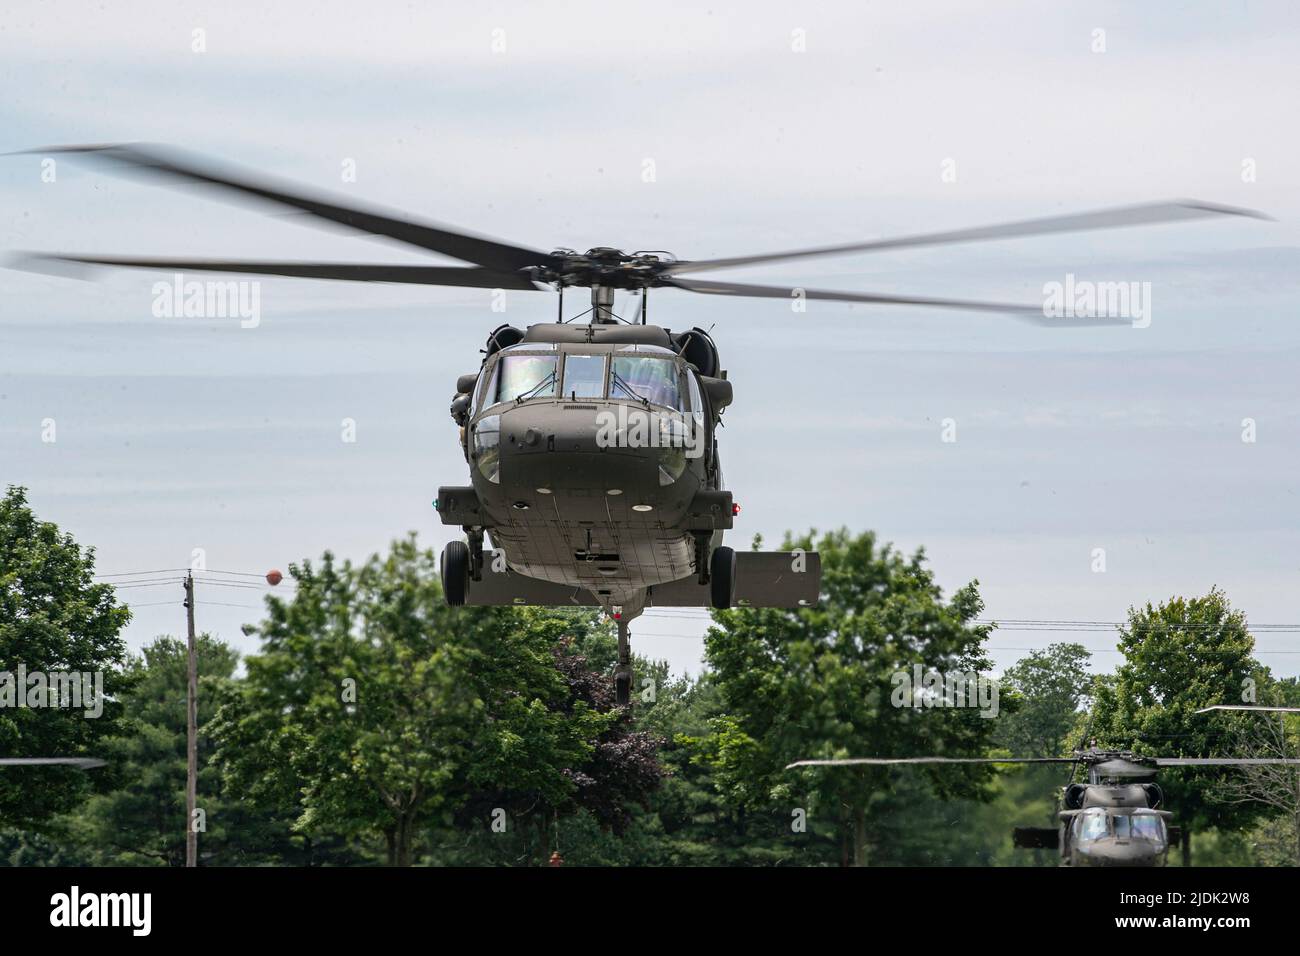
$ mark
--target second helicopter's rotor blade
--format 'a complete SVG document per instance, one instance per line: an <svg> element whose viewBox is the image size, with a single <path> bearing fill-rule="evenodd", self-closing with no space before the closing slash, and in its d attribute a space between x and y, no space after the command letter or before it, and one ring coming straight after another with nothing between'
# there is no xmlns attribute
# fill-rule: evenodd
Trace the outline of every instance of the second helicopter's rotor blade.
<svg viewBox="0 0 1300 956"><path fill-rule="evenodd" d="M1154 758L1155 763L1160 767L1197 766L1256 766L1279 765L1300 765L1300 758Z"/></svg>
<svg viewBox="0 0 1300 956"><path fill-rule="evenodd" d="M1040 218L973 228L758 255L678 262L668 265L665 271L670 274L753 265L804 258L1019 237L1163 223L1223 215L1267 219L1271 217L1253 210L1187 199L1111 208L1084 213Z"/></svg>
<svg viewBox="0 0 1300 956"><path fill-rule="evenodd" d="M81 769L91 769L103 766L107 763L103 760L94 758L0 758L0 766L69 766Z"/></svg>
<svg viewBox="0 0 1300 956"><path fill-rule="evenodd" d="M1278 713L1300 713L1300 707L1273 706L1261 705L1215 705L1199 709L1195 713L1200 714L1221 711L1255 712Z"/></svg>
<svg viewBox="0 0 1300 956"><path fill-rule="evenodd" d="M1044 764L1077 763L1078 757L1003 758L910 757L909 758L853 758L814 760L801 760L787 765L785 769L822 766L865 766L915 764Z"/></svg>
<svg viewBox="0 0 1300 956"><path fill-rule="evenodd" d="M790 300L798 295L806 299L876 304L910 305L1007 314L1036 324L1061 327L1131 325L1131 320L1100 317L1046 317L1042 306L941 298L809 289L795 286L766 286L667 276L658 280L662 285L704 294L746 297L775 298Z"/></svg>
<svg viewBox="0 0 1300 956"><path fill-rule="evenodd" d="M310 215L366 233L383 236L484 267L510 272L545 263L549 258L546 253L474 235L431 222L423 222L398 213L360 206L309 193L291 185L278 183L270 178L229 171L213 163L195 161L172 150L153 145L133 144L100 144L50 147L26 152L80 154L121 164L130 169L172 180L220 187L233 193L297 209Z"/></svg>
<svg viewBox="0 0 1300 956"><path fill-rule="evenodd" d="M376 264L256 261L146 257L84 256L32 253L17 257L11 262L16 267L31 271L63 273L83 267L103 266L152 269L167 271L195 271L283 276L318 279L417 284L534 291L538 288L526 274L503 272L471 267L449 267L396 264Z"/></svg>

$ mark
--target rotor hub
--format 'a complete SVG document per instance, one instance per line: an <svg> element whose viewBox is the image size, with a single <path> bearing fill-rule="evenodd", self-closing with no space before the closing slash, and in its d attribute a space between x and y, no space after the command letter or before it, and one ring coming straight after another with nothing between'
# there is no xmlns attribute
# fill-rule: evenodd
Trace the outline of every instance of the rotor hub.
<svg viewBox="0 0 1300 956"><path fill-rule="evenodd" d="M626 253L613 247L595 247L584 253L561 249L551 253L546 264L532 269L533 281L570 287L601 287L624 290L640 290L658 285L660 276L674 259L648 253Z"/></svg>

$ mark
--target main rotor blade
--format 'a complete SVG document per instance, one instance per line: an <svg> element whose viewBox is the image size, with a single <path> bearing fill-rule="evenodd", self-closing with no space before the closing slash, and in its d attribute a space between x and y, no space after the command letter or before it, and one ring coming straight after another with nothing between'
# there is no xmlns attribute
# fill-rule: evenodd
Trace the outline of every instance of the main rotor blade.
<svg viewBox="0 0 1300 956"><path fill-rule="evenodd" d="M406 265L294 262L271 262L206 259L182 259L147 257L79 256L30 253L15 258L12 265L29 271L64 272L58 267L64 263L75 269L80 266L105 266L154 269L168 271L196 271L253 274L353 281L401 283L535 291L538 287L523 273L500 272L481 268Z"/></svg>
<svg viewBox="0 0 1300 956"><path fill-rule="evenodd" d="M1214 705L1194 711L1198 714L1219 711L1234 711L1282 713L1300 713L1300 707L1271 706L1259 705Z"/></svg>
<svg viewBox="0 0 1300 956"><path fill-rule="evenodd" d="M70 766L82 769L91 769L107 765L104 760L93 758L0 758L0 766L48 766L59 765Z"/></svg>
<svg viewBox="0 0 1300 956"><path fill-rule="evenodd" d="M1096 317L1046 317L1042 306L1037 306L939 298L805 289L798 287L767 286L672 277L664 277L659 280L662 285L705 294L750 297L792 299L798 290L805 299L881 304L894 304L1003 313L1040 325L1060 327L1131 325L1131 320Z"/></svg>
<svg viewBox="0 0 1300 956"><path fill-rule="evenodd" d="M799 767L822 766L889 765L910 764L1018 764L1073 763L1079 762L1077 757L1009 758L963 758L941 757L913 757L909 758L853 758L818 760L802 760L787 765L785 769L791 769Z"/></svg>
<svg viewBox="0 0 1300 956"><path fill-rule="evenodd" d="M214 164L198 164L174 151L155 145L131 144L101 144L60 146L25 152L84 154L96 159L113 160L135 170L167 179L217 186L241 194L297 209L309 214L365 233L379 235L491 269L511 271L542 264L549 259L546 253L474 235L434 223L415 220L399 214L339 202L323 196L314 196L268 178L230 172Z"/></svg>
<svg viewBox="0 0 1300 956"><path fill-rule="evenodd" d="M803 258L1018 237L1172 222L1222 215L1248 217L1267 220L1272 218L1258 211L1186 199L1103 209L1087 213L1047 217L988 226L839 245L812 248L760 255L676 262L668 265L665 271L669 274L726 268Z"/></svg>
<svg viewBox="0 0 1300 956"><path fill-rule="evenodd" d="M1300 765L1300 759L1296 758L1154 758L1156 764L1161 767L1172 766L1253 766L1276 765Z"/></svg>

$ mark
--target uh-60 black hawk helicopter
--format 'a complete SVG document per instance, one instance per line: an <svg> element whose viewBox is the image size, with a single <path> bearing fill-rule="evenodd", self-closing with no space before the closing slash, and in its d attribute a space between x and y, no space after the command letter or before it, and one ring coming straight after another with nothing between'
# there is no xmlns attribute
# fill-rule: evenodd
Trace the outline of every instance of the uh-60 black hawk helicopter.
<svg viewBox="0 0 1300 956"><path fill-rule="evenodd" d="M471 485L440 487L436 502L443 523L463 528L467 541L449 543L442 554L442 578L450 604L600 606L618 623L617 700L628 702L631 673L628 624L647 607L803 606L818 601L821 568L816 553L736 552L721 543L739 509L723 480L716 429L733 396L714 341L699 327L677 332L647 322L648 290L671 289L714 295L912 305L1009 313L1047 325L1128 324L1119 319L1046 319L1042 308L973 301L754 285L689 278L688 273L794 259L1254 213L1190 200L1157 203L961 230L745 257L688 261L657 252L626 253L614 248L536 250L353 204L222 168L154 146L111 144L30 150L84 155L165 180L216 187L223 193L287 206L313 217L461 260L468 267L43 254L27 257L29 265L83 264L535 291L551 287L559 292L557 320L521 330L504 325L490 334L479 370L458 378L452 412L470 470ZM566 287L590 288L590 309L566 321L563 292ZM639 314L627 321L613 311L617 290L640 295Z"/></svg>
<svg viewBox="0 0 1300 956"><path fill-rule="evenodd" d="M1300 759L1283 758L1179 757L1148 757L1127 751L1098 749L1095 745L1065 757L996 758L970 758L930 756L895 758L856 758L798 761L785 768L818 767L923 765L1038 764L1070 764L1087 768L1088 782L1069 782L1061 791L1057 828L1018 827L1013 830L1013 844L1019 848L1058 849L1062 866L1089 867L1145 867L1166 865L1168 849L1181 840L1181 828L1171 825L1172 812L1162 808L1164 795L1154 780L1159 769L1169 767L1232 767L1300 764Z"/></svg>

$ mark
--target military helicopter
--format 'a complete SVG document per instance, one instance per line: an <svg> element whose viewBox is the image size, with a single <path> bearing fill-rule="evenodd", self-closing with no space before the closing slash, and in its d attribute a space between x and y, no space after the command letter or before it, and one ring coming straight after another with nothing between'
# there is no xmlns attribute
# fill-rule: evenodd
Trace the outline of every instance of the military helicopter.
<svg viewBox="0 0 1300 956"><path fill-rule="evenodd" d="M1300 765L1300 759L1278 758L1204 758L1140 756L1128 751L1098 749L1094 746L1065 757L1007 758L963 758L928 756L905 758L852 758L833 760L804 760L787 765L787 770L799 767L964 764L1070 764L1087 767L1088 781L1068 783L1061 792L1058 828L1018 827L1013 830L1013 842L1016 847L1058 849L1062 866L1085 867L1145 867L1166 865L1168 849L1181 841L1181 828L1170 825L1171 811L1162 809L1163 793L1154 781L1157 770L1166 767Z"/></svg>
<svg viewBox="0 0 1300 956"><path fill-rule="evenodd" d="M820 589L820 563L816 553L737 552L721 543L740 509L724 484L716 430L734 395L712 337L699 327L677 332L648 323L648 291L670 289L711 295L925 306L1006 313L1047 326L1129 324L1107 317L1047 318L1041 306L744 284L689 278L688 273L815 257L1167 222L1225 215L1263 217L1248 210L1188 200L1154 203L953 231L740 257L683 261L661 251L624 252L615 248L535 250L334 198L326 198L148 144L102 144L29 150L83 156L170 182L213 186L222 194L263 201L469 263L461 266L160 258L113 255L28 255L24 268L112 266L535 291L551 287L559 293L556 321L522 330L505 325L490 333L479 369L458 378L451 408L472 484L439 487L436 504L442 523L462 528L467 539L447 544L440 567L446 598L453 605L600 606L617 624L620 657L615 676L619 703L630 700L629 622L648 607L798 607L816 603ZM590 288L590 308L565 319L564 289ZM617 290L639 296L637 315L627 320L613 311Z"/></svg>

